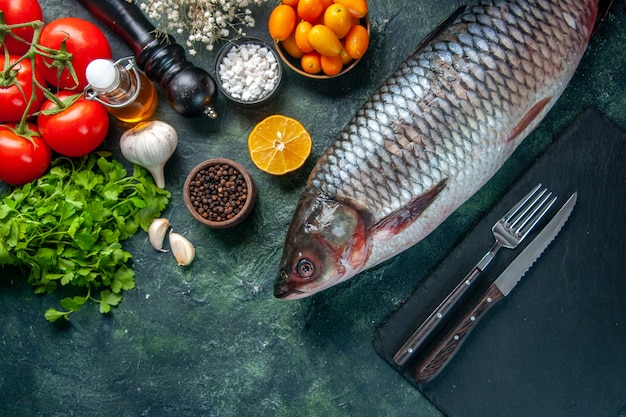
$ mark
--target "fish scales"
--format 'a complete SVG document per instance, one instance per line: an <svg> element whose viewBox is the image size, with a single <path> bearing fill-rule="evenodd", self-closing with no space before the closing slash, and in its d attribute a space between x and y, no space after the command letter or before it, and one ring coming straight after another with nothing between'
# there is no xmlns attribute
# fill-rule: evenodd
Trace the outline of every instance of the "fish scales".
<svg viewBox="0 0 626 417"><path fill-rule="evenodd" d="M598 9L597 0L497 0L483 1L467 9L425 46L409 56L358 111L320 158L311 173L287 235L280 274L275 287L275 294L284 298L300 298L342 281L391 257L421 240L489 180L550 109L570 80L587 46ZM320 265L310 264L315 278L326 282L316 286L296 271L307 253L298 244L316 253ZM302 237L303 226L317 234ZM334 219L318 225L319 217Z"/></svg>
<svg viewBox="0 0 626 417"><path fill-rule="evenodd" d="M562 56L563 62L573 55L579 57L586 44L583 40L588 34L580 30L580 35L564 39L558 35L566 30L559 20L545 21L546 15L560 13L581 3L564 1L560 7L547 3L548 9L541 8L547 2L520 2L509 7L510 13L505 13L507 2L497 2L494 7L477 6L473 8L442 36L440 41L420 53L421 60L410 59L404 62L340 134L340 139L329 147L311 175L310 186L330 195L336 194L327 190L327 185L334 184L337 197L350 198L354 189L362 185L361 178L369 172L360 165L348 165L350 180L337 182L325 159L340 149L346 151L350 146L359 147L357 160L365 161L379 160L374 167L377 171L384 161L391 165L390 152L382 140L397 142L408 135L398 135L398 127L411 126L419 130L414 143L422 138L430 141L423 146L430 149L429 161L436 167L454 151L445 141L449 138L468 155L480 155L485 145L500 146L497 127L505 127L512 111L525 112L520 103L534 101L529 95L541 96L547 87L541 86L542 79L552 83L551 75L561 69L553 64L554 56ZM380 210L375 219L386 215L400 207L382 204L376 188L372 188L368 200L362 202L364 206ZM538 27L552 39L569 40L569 45L560 48L563 42L525 44L525 36L532 38ZM481 61L499 59L495 74L494 64L469 72L464 69L472 68L464 58L473 54L484 57ZM391 171L383 177L386 186L384 194L392 193L398 182L397 171ZM394 92L396 85L414 85L407 79L414 75L419 78L418 83L430 86L429 90L404 89ZM552 57L552 61L535 62L526 46L536 46L545 58ZM508 52L501 52L496 56L484 55L490 51L485 46L481 48L472 45L484 45L494 42ZM447 120L460 120L466 129L452 136ZM408 173L412 183L419 185L423 172L415 170ZM416 165L411 155L405 155L407 165ZM364 127L356 135L352 129L353 124ZM491 99L498 97L499 109L491 105ZM463 43L472 50L467 53L459 49ZM481 127L492 131L492 137L486 137ZM445 90L445 94L439 98L434 89ZM443 178L439 175L428 181L428 185ZM433 153L436 143L444 154ZM467 31L473 35L469 41L465 35ZM378 135L382 130L387 130L386 135ZM570 14L585 15L574 10ZM463 95L471 102L460 100ZM455 67L442 66L446 62ZM480 77L488 79L487 83L481 81ZM445 114L445 119L434 117ZM495 27L500 29L496 36ZM565 47L571 53L565 54Z"/></svg>

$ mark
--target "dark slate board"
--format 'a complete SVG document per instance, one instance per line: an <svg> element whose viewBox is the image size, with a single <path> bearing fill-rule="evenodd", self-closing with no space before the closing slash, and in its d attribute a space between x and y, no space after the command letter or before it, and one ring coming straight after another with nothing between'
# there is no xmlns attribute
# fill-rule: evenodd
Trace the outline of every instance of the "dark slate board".
<svg viewBox="0 0 626 417"><path fill-rule="evenodd" d="M383 358L448 416L566 417L615 416L626 403L626 135L595 109L586 109L573 124L532 166L527 172L420 286L415 292L377 331L373 346ZM492 244L491 226L515 202L540 181L559 195L559 207L573 191L579 191L578 202L570 219L558 237L509 296L493 307L440 375L429 383L418 386L414 380L414 371L425 351L403 368L396 367L392 358L399 347ZM457 314L462 314L479 294L519 252L503 249L482 277L479 286ZM430 346L441 336L441 332L433 337Z"/></svg>

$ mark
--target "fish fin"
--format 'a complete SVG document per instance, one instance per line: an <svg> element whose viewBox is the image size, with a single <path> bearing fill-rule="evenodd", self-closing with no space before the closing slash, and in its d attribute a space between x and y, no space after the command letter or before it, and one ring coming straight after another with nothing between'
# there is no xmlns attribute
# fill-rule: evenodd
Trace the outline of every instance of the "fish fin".
<svg viewBox="0 0 626 417"><path fill-rule="evenodd" d="M454 11L442 22L436 27L422 40L413 53L414 54L422 49L454 22L455 19L465 10L467 6L460 6Z"/></svg>
<svg viewBox="0 0 626 417"><path fill-rule="evenodd" d="M612 5L615 0L600 0L598 6L598 11L592 32L591 36L593 37L599 28L606 18Z"/></svg>
<svg viewBox="0 0 626 417"><path fill-rule="evenodd" d="M415 221L445 187L447 183L447 178L441 181L425 193L417 197L408 204L385 217L374 224L373 229L375 234L392 235L396 235Z"/></svg>
<svg viewBox="0 0 626 417"><path fill-rule="evenodd" d="M545 107L552 99L554 97L546 97L534 104L531 109L527 112L517 125L510 131L507 138L507 142L511 142L521 134L539 115Z"/></svg>

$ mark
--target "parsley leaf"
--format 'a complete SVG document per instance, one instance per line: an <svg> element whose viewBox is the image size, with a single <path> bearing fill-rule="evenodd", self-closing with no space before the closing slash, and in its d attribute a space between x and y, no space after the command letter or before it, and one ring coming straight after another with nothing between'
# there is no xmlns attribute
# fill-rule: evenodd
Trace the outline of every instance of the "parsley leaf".
<svg viewBox="0 0 626 417"><path fill-rule="evenodd" d="M51 293L61 287L78 294L59 301L63 310L49 308L43 316L51 323L61 318L67 319L89 301L98 303L100 312L107 313L122 300L121 292L135 288L134 272L128 264L132 256L124 250L120 242L134 235L140 228L147 231L152 220L160 215L169 202L170 193L156 186L147 170L135 165L131 176L119 161L110 158L110 153L101 152L74 159L61 157L54 160L48 173L34 182L8 190L0 198L0 266L17 265L29 270L28 281L37 293ZM91 295L96 288L99 293L99 299Z"/></svg>
<svg viewBox="0 0 626 417"><path fill-rule="evenodd" d="M111 293L109 290L105 290L100 293L101 298L100 303L100 313L106 313L110 312L111 306L116 306L121 300L121 295L115 293Z"/></svg>

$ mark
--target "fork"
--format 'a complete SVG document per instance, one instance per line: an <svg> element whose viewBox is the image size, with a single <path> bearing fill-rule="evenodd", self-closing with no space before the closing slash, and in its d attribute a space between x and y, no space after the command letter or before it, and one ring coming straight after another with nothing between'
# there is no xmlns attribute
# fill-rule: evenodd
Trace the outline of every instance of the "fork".
<svg viewBox="0 0 626 417"><path fill-rule="evenodd" d="M492 226L492 233L495 239L495 243L483 257L455 288L428 317L396 353L393 358L396 365L403 366L413 356L434 331L454 309L458 302L469 290L480 274L491 262L502 247L509 249L515 249L533 229L554 203L556 199L546 187L540 190L543 185L539 184L514 206L500 219Z"/></svg>

